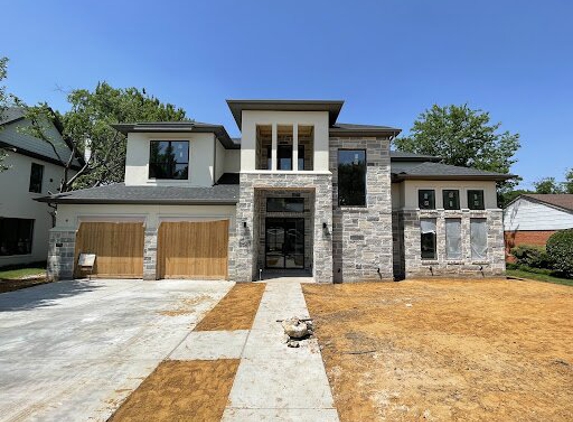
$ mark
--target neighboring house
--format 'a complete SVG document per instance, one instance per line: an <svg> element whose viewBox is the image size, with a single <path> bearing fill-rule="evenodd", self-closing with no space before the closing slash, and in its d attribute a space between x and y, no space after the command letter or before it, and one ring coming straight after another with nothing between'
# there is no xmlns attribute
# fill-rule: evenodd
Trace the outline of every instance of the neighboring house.
<svg viewBox="0 0 573 422"><path fill-rule="evenodd" d="M30 127L31 123L25 118L24 111L19 108L10 108L0 114L0 147L6 150L8 155L2 163L10 168L0 174L0 267L34 262L45 261L48 251L48 241L49 231L52 226L52 219L49 213L50 209L47 205L33 200L52 192L56 192L63 174L63 167L52 147L47 143L28 134L25 129ZM57 128L50 124L47 135L53 140L59 155L67 160L71 152Z"/></svg>
<svg viewBox="0 0 573 422"><path fill-rule="evenodd" d="M496 203L496 182L511 176L440 164L438 158L390 151L390 141L401 132L398 128L337 123L343 101L229 100L228 104L243 137L231 140L223 126L194 122L117 124L115 128L128 136L125 183L66 193L42 199L58 203L58 224L51 232L48 273L55 278L70 277L79 270L73 266L80 252L97 254L94 272L99 276L158 278L218 278L246 281L257 280L262 272L273 270L284 274L311 273L316 282L323 283L450 275L501 275L505 269L502 214Z"/></svg>
<svg viewBox="0 0 573 422"><path fill-rule="evenodd" d="M558 230L573 228L573 194L523 194L508 204L504 212L504 227L507 250L519 245L529 245L544 246L551 235Z"/></svg>

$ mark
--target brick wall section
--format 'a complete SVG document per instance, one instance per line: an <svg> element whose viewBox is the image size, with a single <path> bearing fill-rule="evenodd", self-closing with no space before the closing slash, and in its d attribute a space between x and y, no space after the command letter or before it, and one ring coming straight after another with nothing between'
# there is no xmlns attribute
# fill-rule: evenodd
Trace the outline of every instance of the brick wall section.
<svg viewBox="0 0 573 422"><path fill-rule="evenodd" d="M330 139L330 169L333 175L332 201L333 205L333 249L334 281L341 282L371 281L393 279L393 252L390 167L389 140L385 138L334 138ZM365 149L367 162L366 185L366 207L356 207L338 206L338 149Z"/></svg>
<svg viewBox="0 0 573 422"><path fill-rule="evenodd" d="M396 212L396 218L403 219L403 234L396 233L398 238L403 235L404 243L404 273L399 275L408 278L440 276L474 277L478 276L502 276L505 272L505 259L502 214L501 210L472 211L416 210L405 210ZM488 230L488 246L487 259L483 261L475 261L471 258L470 235L470 218L487 218ZM456 218L461 219L462 253L462 260L446 260L445 231L445 218ZM437 260L421 260L421 245L420 218L431 218L436 219L437 243Z"/></svg>
<svg viewBox="0 0 573 422"><path fill-rule="evenodd" d="M545 246L549 237L557 231L551 230L549 231L505 231L505 238L506 246L508 253L511 248L520 245L526 245Z"/></svg>
<svg viewBox="0 0 573 422"><path fill-rule="evenodd" d="M236 210L236 223L235 238L230 255L234 264L232 271L234 280L240 282L247 282L258 278L258 256L261 241L260 236L261 228L260 223L264 211L261 207L261 201L256 200L256 190L288 189L293 190L309 190L314 191L314 201L312 205L314 221L313 228L313 275L317 283L332 283L332 237L330 231L332 227L332 179L330 174L243 173L240 176L240 197ZM327 224L326 232L322 227L323 222ZM247 222L247 228L242 224Z"/></svg>
<svg viewBox="0 0 573 422"><path fill-rule="evenodd" d="M49 237L49 245L47 263L47 277L49 281L54 281L73 278L76 231L72 230L67 230L51 229Z"/></svg>

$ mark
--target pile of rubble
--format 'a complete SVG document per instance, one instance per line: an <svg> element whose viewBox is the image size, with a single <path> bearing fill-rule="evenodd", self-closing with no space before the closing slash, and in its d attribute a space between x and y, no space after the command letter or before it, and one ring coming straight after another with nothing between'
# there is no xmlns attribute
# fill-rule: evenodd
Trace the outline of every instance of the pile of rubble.
<svg viewBox="0 0 573 422"><path fill-rule="evenodd" d="M292 348L296 348L300 347L299 341L307 339L314 333L314 329L312 319L303 319L296 317L292 317L287 319L276 321L281 322L285 333L285 342L287 346Z"/></svg>

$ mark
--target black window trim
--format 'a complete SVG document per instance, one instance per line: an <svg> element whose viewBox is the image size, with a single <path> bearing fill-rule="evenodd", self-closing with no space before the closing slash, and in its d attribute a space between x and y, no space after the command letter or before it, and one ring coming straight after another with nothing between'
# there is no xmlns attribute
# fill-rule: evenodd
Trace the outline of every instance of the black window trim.
<svg viewBox="0 0 573 422"><path fill-rule="evenodd" d="M28 256L32 255L34 251L34 242L35 224L36 220L34 219L25 218L3 217L1 219L3 223L6 220L17 220L16 224L20 224L20 221L24 221L30 223L29 232L29 249L27 252L21 253L3 254L0 249L0 257L9 257ZM7 241L4 237L0 243L0 248L5 246L1 243Z"/></svg>
<svg viewBox="0 0 573 422"><path fill-rule="evenodd" d="M366 148L338 148L337 151L337 201L339 207L356 207L363 208L368 206L367 201L367 190L368 192L367 183L368 159L368 154ZM340 204L340 180L338 171L339 163L340 151L359 151L364 152L364 204L357 205L355 204Z"/></svg>
<svg viewBox="0 0 573 422"><path fill-rule="evenodd" d="M152 139L149 143L149 148L148 171L148 180L158 180L181 181L185 181L189 179L190 175L190 170L189 172L191 149L191 144L190 140L186 139ZM180 162L182 163L177 162L174 164L187 164L187 179L183 179L170 177L161 178L153 177L151 175L151 150L153 142L168 142L169 144L177 142L183 142L187 143L187 163Z"/></svg>
<svg viewBox="0 0 573 422"><path fill-rule="evenodd" d="M30 193L42 193L43 187L43 183L45 166L34 162L32 162L30 167L29 190ZM38 183L34 183L35 181L33 180L34 170L35 167L39 169L40 171L39 181ZM36 186L37 185L39 186L39 190L33 190L32 188Z"/></svg>
<svg viewBox="0 0 573 422"><path fill-rule="evenodd" d="M442 208L445 210L461 210L461 198L460 189L457 189L452 188L448 189L442 189ZM446 193L448 193L449 192L457 192L457 208L447 208L446 205L447 201L446 200Z"/></svg>
<svg viewBox="0 0 573 422"><path fill-rule="evenodd" d="M467 205L469 210L471 210L482 211L486 209L485 202L485 190L483 189L468 189L467 192ZM474 208L471 206L470 195L473 192L481 192L481 208Z"/></svg>
<svg viewBox="0 0 573 422"><path fill-rule="evenodd" d="M430 188L419 188L418 191L418 208L422 210L436 210L436 189ZM432 203L429 208L426 208L421 206L422 192L432 192L433 196Z"/></svg>

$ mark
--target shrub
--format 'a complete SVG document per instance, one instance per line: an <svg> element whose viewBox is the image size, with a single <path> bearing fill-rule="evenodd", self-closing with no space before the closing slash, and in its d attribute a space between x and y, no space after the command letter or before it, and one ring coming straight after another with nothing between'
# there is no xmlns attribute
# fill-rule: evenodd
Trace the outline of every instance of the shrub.
<svg viewBox="0 0 573 422"><path fill-rule="evenodd" d="M573 229L569 229L565 230L561 230L554 233L547 241L547 253L551 260L554 269L569 278L573 278Z"/></svg>
<svg viewBox="0 0 573 422"><path fill-rule="evenodd" d="M533 268L551 268L552 262L544 247L540 247L527 245L521 245L512 249L511 250L512 255L516 258L517 264L527 266Z"/></svg>

